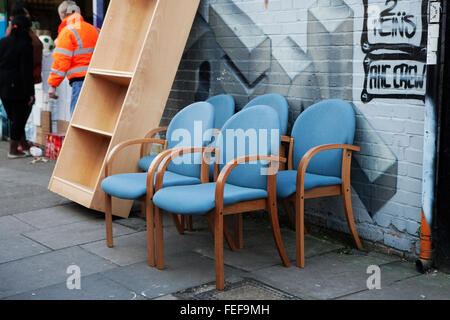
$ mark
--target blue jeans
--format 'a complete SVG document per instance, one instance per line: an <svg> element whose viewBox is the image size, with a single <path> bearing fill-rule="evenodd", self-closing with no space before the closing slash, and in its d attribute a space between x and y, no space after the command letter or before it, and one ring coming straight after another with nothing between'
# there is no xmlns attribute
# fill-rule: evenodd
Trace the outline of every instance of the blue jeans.
<svg viewBox="0 0 450 320"><path fill-rule="evenodd" d="M70 111L72 117L79 95L83 84L83 81L76 81L72 83L72 92L71 96Z"/></svg>

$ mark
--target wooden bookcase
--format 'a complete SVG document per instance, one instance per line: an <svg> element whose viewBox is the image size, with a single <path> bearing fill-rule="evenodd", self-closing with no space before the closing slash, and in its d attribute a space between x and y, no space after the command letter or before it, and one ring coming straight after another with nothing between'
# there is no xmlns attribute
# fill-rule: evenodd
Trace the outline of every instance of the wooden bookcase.
<svg viewBox="0 0 450 320"><path fill-rule="evenodd" d="M104 177L104 167L107 153L116 145L125 140L143 137L148 130L159 125L200 0L111 0L94 54L72 119L69 126L62 149L49 184L50 190L86 207L104 212L104 193L101 189L101 182ZM138 172L139 146L126 149L116 159L113 168L113 173L129 172ZM128 217L133 201L113 199L113 215Z"/></svg>

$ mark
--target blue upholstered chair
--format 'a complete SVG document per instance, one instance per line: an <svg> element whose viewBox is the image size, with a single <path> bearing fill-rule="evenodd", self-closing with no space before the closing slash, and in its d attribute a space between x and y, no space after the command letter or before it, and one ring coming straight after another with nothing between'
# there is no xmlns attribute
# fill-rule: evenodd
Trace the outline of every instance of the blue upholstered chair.
<svg viewBox="0 0 450 320"><path fill-rule="evenodd" d="M279 157L277 156L279 143L279 121L277 113L273 108L266 106L256 106L233 115L224 125L218 137L215 151L217 155L216 165L220 170L220 174L216 182L198 184L189 186L182 186L166 187L162 186L162 179L172 160L182 154L203 151L207 154L214 151L210 148L187 148L175 150L161 162L157 173L156 190L153 200L155 208L156 252L158 269L164 269L162 214L160 209L182 215L205 215L213 222L215 250L216 287L220 290L224 288L223 243L224 216L257 210L267 210L270 216L273 233L278 252L285 266L289 266L289 262L282 242L279 228L276 197L276 170L278 166ZM266 130L270 137L260 141L259 130ZM209 159L203 159L202 167L208 167ZM271 136L272 129L276 133ZM153 240L150 234L149 241Z"/></svg>
<svg viewBox="0 0 450 320"><path fill-rule="evenodd" d="M110 175L113 159L118 152L131 145L157 143L166 143L164 140L146 138L126 141L117 145L108 156L106 166L106 174L101 186L106 195L106 220L107 242L108 247L113 247L111 202L113 196L118 198L143 201L143 206L147 219L147 230L153 234L153 214L152 201L155 173L160 162L171 152L170 148L181 147L203 147L211 141L207 134L199 138L195 138L194 128L196 124L201 126L202 134L209 131L212 135L214 120L214 107L208 102L198 102L190 105L181 110L172 120L167 130L167 145L169 149L155 156L147 172L135 173L129 173ZM191 155L190 162L185 161L178 164L172 163L164 174L163 185L168 186L198 184L202 181L208 181L208 171L201 172L201 164L194 162L194 157L201 157L201 153ZM154 249L149 247L149 264L154 266ZM181 233L183 229L177 222L176 218L172 215L176 226Z"/></svg>
<svg viewBox="0 0 450 320"><path fill-rule="evenodd" d="M214 107L215 111L214 128L217 129L221 129L224 124L235 112L235 102L234 98L230 95L225 94L221 94L209 98L205 101L211 103Z"/></svg>
<svg viewBox="0 0 450 320"><path fill-rule="evenodd" d="M289 161L293 161L293 166L297 170L287 170L278 172L277 179L277 196L288 202L295 204L295 226L297 237L297 249L296 258L298 267L304 267L304 200L307 199L328 196L342 195L349 228L355 243L358 248L362 247L355 227L351 199L350 170L352 151L360 151L360 148L352 145L355 132L355 115L354 110L350 103L337 99L330 99L318 103L309 107L297 118L292 129L291 136L293 140L293 156Z"/></svg>
<svg viewBox="0 0 450 320"><path fill-rule="evenodd" d="M283 136L287 134L288 119L289 109L288 103L285 97L279 94L273 93L269 94L265 94L257 97L253 99L244 106L243 110L256 105L265 105L270 106L276 110L278 114L280 122L280 135Z"/></svg>
<svg viewBox="0 0 450 320"><path fill-rule="evenodd" d="M214 127L216 130L215 136L213 137L212 142L210 146L213 147L214 143L215 137L220 130L224 124L235 112L235 102L234 98L230 95L225 94L221 94L208 98L206 101L210 103L214 106L215 110L215 116ZM214 155L211 155L211 160L209 172L209 177L210 181L214 181Z"/></svg>
<svg viewBox="0 0 450 320"><path fill-rule="evenodd" d="M235 102L233 97L225 94L221 94L209 98L205 101L209 103L214 107L214 119L212 128L219 129L222 127L225 122L229 118L234 114L235 110ZM145 155L147 147L144 144L141 148L141 158L138 164L141 170L146 171L149 169L151 162L155 159L156 155ZM162 132L167 131L168 127L160 127L149 131L145 136L145 138L152 138L158 133ZM173 144L169 135L169 139L165 143L162 150L170 149ZM179 122L179 124L181 129L183 124ZM173 127L177 124L173 124L172 127Z"/></svg>
<svg viewBox="0 0 450 320"><path fill-rule="evenodd" d="M243 110L256 105L261 104L270 106L276 110L278 114L280 121L280 127L281 141L279 155L282 157L288 157L292 154L286 155L286 150L292 151L292 145L293 141L290 136L287 136L288 119L289 111L289 106L287 101L285 97L279 94L273 93L262 95L253 99L243 107ZM295 217L289 205L284 200L283 205L293 228L295 228ZM286 164L281 162L280 161L279 168L280 171L286 169ZM292 170L291 162L287 162L287 169ZM238 242L238 248L240 245Z"/></svg>

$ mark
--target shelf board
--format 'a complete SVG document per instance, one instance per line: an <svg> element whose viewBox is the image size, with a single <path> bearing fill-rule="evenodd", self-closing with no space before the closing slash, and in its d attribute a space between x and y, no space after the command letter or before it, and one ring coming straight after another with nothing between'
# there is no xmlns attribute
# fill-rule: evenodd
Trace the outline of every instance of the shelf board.
<svg viewBox="0 0 450 320"><path fill-rule="evenodd" d="M52 191L64 197L70 198L72 200L84 206L89 207L91 203L93 195L95 190L87 186L61 178L57 176L53 176L49 186Z"/></svg>
<svg viewBox="0 0 450 320"><path fill-rule="evenodd" d="M94 191L93 189L87 186L73 182L67 180L56 176L53 177L53 178L58 181L66 184L81 190L85 192L90 193L92 194Z"/></svg>
<svg viewBox="0 0 450 320"><path fill-rule="evenodd" d="M112 133L101 130L95 129L85 126L77 124L72 123L71 126L79 129L87 131L98 134L109 137L112 137L113 134Z"/></svg>
<svg viewBox="0 0 450 320"><path fill-rule="evenodd" d="M112 70L101 69L95 68L90 68L89 73L96 77L99 77L107 80L121 85L128 86L133 76L133 73L129 72Z"/></svg>

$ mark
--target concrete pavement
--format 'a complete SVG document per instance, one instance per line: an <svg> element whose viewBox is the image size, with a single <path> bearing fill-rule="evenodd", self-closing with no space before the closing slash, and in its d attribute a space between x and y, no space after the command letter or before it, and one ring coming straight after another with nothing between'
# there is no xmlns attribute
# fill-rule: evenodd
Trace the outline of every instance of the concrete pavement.
<svg viewBox="0 0 450 320"><path fill-rule="evenodd" d="M244 216L244 248L232 253L226 246L224 251L226 288L222 293L215 290L213 239L202 216L194 218L194 231L179 235L169 219L165 220L164 229L166 270L158 270L147 265L145 221L139 217L139 211L134 211L129 219L114 219L115 248L107 248L105 242L104 220L102 215L71 202L48 191L47 187L55 162L30 164L32 158L7 160L7 142L0 142L0 299L106 299L165 299L239 300L244 299L291 300L302 299L450 299L450 276L436 271L423 275L416 272L413 262L375 252L363 252L354 250L346 244L319 234L308 234L305 241L306 255L306 265L305 269L283 267L276 250L267 218L261 213ZM294 266L295 252L295 232L283 224L282 235L289 256ZM69 266L77 265L81 273L81 289L68 290L67 281L71 274L67 272ZM369 290L367 286L368 279L372 274L367 272L368 266L379 266L381 278L381 289Z"/></svg>

